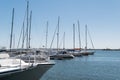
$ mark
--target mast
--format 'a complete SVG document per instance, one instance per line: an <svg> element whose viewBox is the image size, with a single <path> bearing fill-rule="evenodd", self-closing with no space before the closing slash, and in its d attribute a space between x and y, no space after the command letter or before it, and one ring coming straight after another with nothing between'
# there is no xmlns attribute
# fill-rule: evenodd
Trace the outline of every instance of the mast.
<svg viewBox="0 0 120 80"><path fill-rule="evenodd" d="M24 43L25 35L24 30L25 32L24 28L25 30L24 24L24 20L23 23L23 32L22 43L22 50L24 47Z"/></svg>
<svg viewBox="0 0 120 80"><path fill-rule="evenodd" d="M85 52L87 49L87 23L85 26Z"/></svg>
<svg viewBox="0 0 120 80"><path fill-rule="evenodd" d="M60 17L58 15L58 24L57 35L57 53L59 50L59 25Z"/></svg>
<svg viewBox="0 0 120 80"><path fill-rule="evenodd" d="M75 49L75 24L73 24L73 49Z"/></svg>
<svg viewBox="0 0 120 80"><path fill-rule="evenodd" d="M13 34L13 48L15 48L15 34Z"/></svg>
<svg viewBox="0 0 120 80"><path fill-rule="evenodd" d="M78 22L78 28L79 40L79 46L80 50L79 51L81 50L81 39L80 32L80 28L79 19Z"/></svg>
<svg viewBox="0 0 120 80"><path fill-rule="evenodd" d="M32 10L30 13L30 21L29 32L29 49L31 45L30 46L31 34L31 26L32 14Z"/></svg>
<svg viewBox="0 0 120 80"><path fill-rule="evenodd" d="M65 33L64 31L63 40L63 49L65 49Z"/></svg>
<svg viewBox="0 0 120 80"><path fill-rule="evenodd" d="M26 48L28 49L29 48L28 43L28 21L29 9L29 1L27 1L27 20L26 18L27 22L26 35L27 35L26 38Z"/></svg>
<svg viewBox="0 0 120 80"><path fill-rule="evenodd" d="M46 29L46 48L47 50L47 46L48 34L48 22L47 20Z"/></svg>
<svg viewBox="0 0 120 80"><path fill-rule="evenodd" d="M14 9L13 7L12 16L12 22L11 29L10 42L10 50L11 52L12 44L13 34L13 30L14 18Z"/></svg>

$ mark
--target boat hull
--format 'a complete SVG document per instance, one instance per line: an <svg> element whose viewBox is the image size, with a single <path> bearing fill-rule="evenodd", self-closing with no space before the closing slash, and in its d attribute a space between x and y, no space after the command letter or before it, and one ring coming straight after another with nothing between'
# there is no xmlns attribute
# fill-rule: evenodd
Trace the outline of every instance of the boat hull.
<svg viewBox="0 0 120 80"><path fill-rule="evenodd" d="M79 52L77 53L70 53L74 56L77 57L81 57L83 55Z"/></svg>
<svg viewBox="0 0 120 80"><path fill-rule="evenodd" d="M39 80L46 71L54 65L55 64L39 64L35 66L31 66L30 68L21 70L13 71L14 72L2 73L4 74L0 73L1 74L3 75L1 77L0 75L0 80Z"/></svg>
<svg viewBox="0 0 120 80"><path fill-rule="evenodd" d="M61 60L68 59L73 59L75 57L73 55L67 54L59 54L61 55L57 54L59 55L54 55L50 56L50 60L51 59L55 60L53 59L57 60Z"/></svg>
<svg viewBox="0 0 120 80"><path fill-rule="evenodd" d="M94 55L94 52L90 52L86 51L88 52L81 52L82 55L86 56L90 55Z"/></svg>

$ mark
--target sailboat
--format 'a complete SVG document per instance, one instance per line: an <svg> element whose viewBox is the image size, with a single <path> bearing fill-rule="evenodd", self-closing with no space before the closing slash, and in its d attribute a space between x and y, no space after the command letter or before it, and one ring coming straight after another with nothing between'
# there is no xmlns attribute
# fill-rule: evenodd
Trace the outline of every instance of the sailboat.
<svg viewBox="0 0 120 80"><path fill-rule="evenodd" d="M84 51L81 51L81 54L84 55L93 55L94 53L94 51L88 51L87 46L87 33L88 35L87 25L85 25L85 47ZM93 46L93 43L92 44Z"/></svg>
<svg viewBox="0 0 120 80"><path fill-rule="evenodd" d="M73 51L71 52L70 53L76 57L79 57L83 55L80 53L81 44L80 43L80 31L79 20L78 22L78 26L79 38L79 48L80 46L79 51L76 51L75 46L75 24L73 24Z"/></svg>
<svg viewBox="0 0 120 80"><path fill-rule="evenodd" d="M52 55L50 55L50 59L64 60L63 59L71 59L75 57L72 54L70 54L64 49L63 50L59 50L59 19L60 19L60 17L58 17L58 26L57 26L57 50L54 52L52 51ZM63 45L65 45L63 44ZM54 53L54 54L53 54Z"/></svg>
<svg viewBox="0 0 120 80"><path fill-rule="evenodd" d="M5 59L0 59L0 80L39 80L42 76L49 68L53 66L53 64L49 63L34 64L30 63L32 64L28 63L25 63L23 60L19 59L11 58L7 58Z"/></svg>
<svg viewBox="0 0 120 80"><path fill-rule="evenodd" d="M22 55L21 53L19 58L15 56L12 56L11 58L11 56L7 58L1 58L0 61L0 80L39 80L46 71L51 68L54 64L54 63L49 61L45 59L41 61L42 60L37 61L39 60L36 60L35 53L36 55L36 51L34 49L34 55L31 56L34 56L34 61L32 62L30 58L24 60L22 57ZM12 48L11 50L12 46L12 39L13 27L14 13L14 9L13 7L12 20L11 34L10 45L10 53L8 54L12 54ZM28 7L28 1L27 3L27 9ZM29 56L26 57L30 57L30 55L28 54ZM28 60L26 63L25 60ZM24 55L25 57L27 56L25 55ZM16 51L18 51L17 49Z"/></svg>

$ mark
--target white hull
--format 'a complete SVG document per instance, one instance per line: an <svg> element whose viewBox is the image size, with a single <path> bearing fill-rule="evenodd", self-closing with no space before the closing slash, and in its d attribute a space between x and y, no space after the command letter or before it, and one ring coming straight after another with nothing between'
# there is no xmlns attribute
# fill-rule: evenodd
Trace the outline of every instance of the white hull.
<svg viewBox="0 0 120 80"><path fill-rule="evenodd" d="M73 59L75 57L71 54L58 54L50 56L50 59L57 59L55 60L59 59L57 60L69 59Z"/></svg>
<svg viewBox="0 0 120 80"><path fill-rule="evenodd" d="M21 69L10 71L0 73L0 80L39 80L46 71L54 65L55 64L50 64L46 63L48 64L38 64L35 66L31 66L31 67L20 70Z"/></svg>

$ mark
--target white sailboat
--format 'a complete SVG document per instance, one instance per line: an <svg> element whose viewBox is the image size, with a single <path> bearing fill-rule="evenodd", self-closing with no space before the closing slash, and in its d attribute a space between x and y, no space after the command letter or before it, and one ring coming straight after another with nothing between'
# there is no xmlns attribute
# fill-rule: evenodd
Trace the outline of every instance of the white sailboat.
<svg viewBox="0 0 120 80"><path fill-rule="evenodd" d="M73 56L78 57L82 56L82 53L81 55L80 50L78 51L75 50L75 24L73 24L73 51L71 51L73 52L69 51ZM80 38L80 31L79 20L78 22L78 26L79 38L79 46L81 49Z"/></svg>
<svg viewBox="0 0 120 80"><path fill-rule="evenodd" d="M85 25L85 49L82 51L81 52L82 55L93 55L94 53L94 51L88 51L87 46L87 42L88 44L87 39L87 33L88 35L87 25ZM93 43L92 44L93 46Z"/></svg>
<svg viewBox="0 0 120 80"><path fill-rule="evenodd" d="M35 56L36 52L34 55L34 63L33 61L32 63L30 58L24 60L28 60L28 62L24 62L26 61L22 60L22 56L21 53L19 58L14 56L15 57L11 57L3 58L1 56L0 61L0 80L39 80L46 71L54 65L54 63L49 61L47 58L47 60L45 59L41 61L37 61ZM7 54L12 54L12 48L11 50L12 46L12 39L13 27L14 13L14 9L13 7L12 20L11 34L10 45L10 53ZM28 3L30 2L27 2L27 9L28 7ZM30 57L30 55L31 54L28 54L29 56L26 57ZM24 55L25 57L27 56L25 55ZM42 55L41 57L43 57Z"/></svg>
<svg viewBox="0 0 120 80"><path fill-rule="evenodd" d="M75 57L73 55L68 53L65 49L61 50L59 50L59 23L60 17L58 17L58 21L57 32L57 50L54 52L51 53L56 53L51 55L50 54L50 59L55 59L60 60L67 59L71 59Z"/></svg>
<svg viewBox="0 0 120 80"><path fill-rule="evenodd" d="M26 63L22 60L13 58L14 59L10 58L5 58L7 59L0 59L0 80L39 80L42 76L48 69L54 65L55 64L47 63L38 63L34 64L30 63Z"/></svg>

